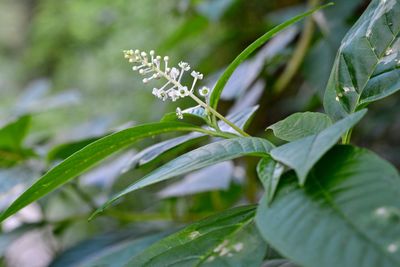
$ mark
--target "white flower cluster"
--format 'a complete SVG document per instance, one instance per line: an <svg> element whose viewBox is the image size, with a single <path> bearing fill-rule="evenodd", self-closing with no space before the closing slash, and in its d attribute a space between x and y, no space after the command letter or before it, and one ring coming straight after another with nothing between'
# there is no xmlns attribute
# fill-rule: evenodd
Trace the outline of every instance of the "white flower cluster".
<svg viewBox="0 0 400 267"><path fill-rule="evenodd" d="M165 56L162 63L162 57L158 55L156 57L154 50L150 51L148 56L146 52L138 50L124 50L124 56L129 62L137 64L132 67L133 71L138 71L140 75L147 76L143 79L143 83L147 83L152 80L164 77L167 81L161 88L153 88L152 94L164 101L169 99L175 101L180 98L183 98L192 94L195 88L197 81L203 79L203 74L193 70L191 73L193 80L190 90L188 87L181 84L181 80L185 72L189 72L191 68L189 64L185 62L179 62L178 67L169 67L169 57ZM204 97L208 96L210 91L208 87L203 87L199 90L199 94Z"/></svg>

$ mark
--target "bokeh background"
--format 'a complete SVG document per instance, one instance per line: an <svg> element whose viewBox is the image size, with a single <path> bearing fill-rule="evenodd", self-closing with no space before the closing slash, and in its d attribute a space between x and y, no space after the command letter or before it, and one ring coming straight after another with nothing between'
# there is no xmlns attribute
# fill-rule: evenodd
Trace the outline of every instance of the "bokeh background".
<svg viewBox="0 0 400 267"><path fill-rule="evenodd" d="M0 143L0 210L4 208L30 184L49 168L80 147L104 135L131 125L160 120L164 114L175 110L176 105L159 101L151 95L151 87L143 85L140 79L123 58L122 49L154 50L163 55L168 55L175 64L184 59L207 77L203 84L212 86L221 71L249 44L275 25L324 1L276 0L158 0L112 1L56 0L1 0L0 5L0 127L20 118L29 118L21 132L21 145L14 149ZM163 136L142 142L133 148L110 159L106 163L24 210L3 224L0 239L1 266L90 266L90 259L99 257L98 252L108 255L108 250L137 237L175 227L237 204L256 202L260 188L254 176L255 161L248 159L232 162L185 177L186 181L217 174L222 177L211 188L195 191L201 184L166 184L136 193L106 214L91 222L87 222L87 216L111 194L182 151L172 151L160 161L135 168L129 163L139 150L172 136ZM295 112L302 111L322 111L322 97L340 41L368 4L367 0L337 0L333 6L280 34L240 67L228 83L219 109L224 113L259 104L259 108L248 130L254 135L267 137L277 142L270 132L263 131L267 126ZM370 113L356 129L353 142L371 149L400 168L400 98L398 94L370 106ZM114 267L122 256L108 259ZM187 107L193 103L183 101L178 106Z"/></svg>

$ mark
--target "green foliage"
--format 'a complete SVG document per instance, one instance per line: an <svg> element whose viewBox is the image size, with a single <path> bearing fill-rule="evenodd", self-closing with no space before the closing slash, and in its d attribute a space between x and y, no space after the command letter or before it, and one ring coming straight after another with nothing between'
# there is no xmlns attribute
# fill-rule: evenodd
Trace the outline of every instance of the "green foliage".
<svg viewBox="0 0 400 267"><path fill-rule="evenodd" d="M139 126L128 129L112 134L90 144L83 149L78 151L61 163L52 169L43 176L17 199L8 209L0 215L0 222L34 201L40 198L79 175L110 155L133 144L138 140L155 135L173 131L194 131L202 129L180 123L153 123Z"/></svg>
<svg viewBox="0 0 400 267"><path fill-rule="evenodd" d="M127 264L129 266L244 266L260 266L266 250L266 244L259 235L258 231L255 227L253 220L255 213L255 207L250 207L240 207L220 213L193 224L178 232L154 244L138 255L132 258Z"/></svg>
<svg viewBox="0 0 400 267"><path fill-rule="evenodd" d="M26 136L29 129L31 117L27 115L21 117L14 121L4 126L0 130L0 166L10 167L22 161L26 158L35 154L31 150L23 147L23 142Z"/></svg>
<svg viewBox="0 0 400 267"><path fill-rule="evenodd" d="M398 78L400 72L398 55L400 46L400 22L398 18L400 15L400 3L396 0L380 1L374 0L343 40L337 55L331 75L327 87L324 100L324 106L328 114L335 120L339 119L364 107L369 103L383 98L395 92L400 89Z"/></svg>
<svg viewBox="0 0 400 267"><path fill-rule="evenodd" d="M338 0L338 9L320 10L329 4L298 15L282 23L282 18L290 17L304 7L297 1L288 1L289 9L274 11L264 22L256 14L275 5L267 1L199 1L183 1L174 12L188 17L159 48L179 50L202 68L216 72L209 80L201 81L203 75L195 72L197 83L215 84L210 96L196 97L196 90L186 92L199 106L183 109L183 122L173 112L162 115L155 112L172 108L161 103L150 104L135 90L135 102L129 107L130 98L119 92L120 106L139 111L139 120L155 119L161 122L122 127L115 131L102 116L100 130L93 124L62 133L66 138L51 135L43 124L32 124L44 104L52 105L45 96L50 85L30 86L8 113L28 114L0 128L0 219L5 233L0 238L0 257L9 256L5 244L37 230L51 229L59 248L50 266L175 266L356 267L395 267L400 265L400 174L391 163L390 153L382 153L367 137L370 133L393 132L397 142L396 99L370 106L368 114L364 106L399 91L400 19L399 0L373 0L339 45L347 26L362 8L361 1ZM33 47L32 66L45 66L41 74L62 69L63 57L79 54L74 48L97 47L99 42L115 38L114 31L127 15L150 16L143 7L152 7L137 0L135 8L121 1L114 3L108 14L100 12L107 2L90 3L64 0L57 4L44 0L34 25L42 25L33 32L33 40L40 40L44 44ZM123 53L128 61L143 64L135 68L147 81L166 78L166 94L184 89L188 64L178 63L180 70L166 67L168 60L159 58L155 52L143 53L127 50ZM248 8L260 31L268 25L271 29L253 42L255 33L246 38L239 33L253 28L243 24ZM248 45L222 72L217 70L235 48L231 44L239 38ZM337 56L322 100L317 97L328 65L337 51ZM304 76L296 72L286 77L287 61L300 66L304 57ZM111 83L102 85L119 89L118 72L107 68ZM311 16L306 25L295 27L295 23L312 14L319 27L313 27ZM34 224L24 218L24 211L31 212L38 214ZM184 47L191 41L196 45L196 53L187 54ZM167 22L156 12L149 19L160 18L160 32ZM249 60L250 55L273 37L272 41ZM273 89L283 80L288 82L283 91ZM380 140L385 150L389 150L392 140ZM372 150L349 145L350 141L367 146ZM91 25L102 17L113 21L101 20L94 31ZM221 25L216 32L210 34L208 27L217 25ZM44 174L31 185L27 185L38 173ZM72 46L60 51L65 39ZM7 232L11 224L22 225L15 230ZM66 11L58 16L52 13L60 8ZM308 6L317 6L320 1L310 0ZM134 32L133 28L125 28L124 34ZM122 112L125 119L131 117L129 112ZM317 112L324 104L326 113ZM120 38L126 42L136 39L136 35L130 39ZM184 178L176 184L172 178ZM56 28L48 31L44 24ZM94 168L107 159L107 164ZM222 117L217 108L228 115ZM394 126L384 129L384 123ZM356 138L350 136L355 128ZM155 95L162 89L154 88ZM160 36L151 40L155 44Z"/></svg>
<svg viewBox="0 0 400 267"><path fill-rule="evenodd" d="M286 141L294 141L311 135L320 133L323 130L330 126L332 123L330 119L326 114L313 112L305 112L303 113L296 113L289 116L283 120L276 123L268 127L267 129L271 129L276 137Z"/></svg>
<svg viewBox="0 0 400 267"><path fill-rule="evenodd" d="M269 202L272 201L276 191L281 177L284 171L284 166L278 162L277 162L270 157L263 157L259 162L257 166L257 171L258 177L263 185Z"/></svg>
<svg viewBox="0 0 400 267"><path fill-rule="evenodd" d="M262 156L268 154L273 147L273 145L267 140L260 138L234 138L213 143L199 148L182 155L152 172L146 176L138 180L126 188L121 192L117 194L110 200L97 212L101 212L105 208L118 199L131 192L148 186L186 173L195 170L221 162L248 155L255 156Z"/></svg>
<svg viewBox="0 0 400 267"><path fill-rule="evenodd" d="M366 110L361 110L337 122L319 133L294 141L276 148L271 151L271 156L276 160L294 169L299 179L299 184L304 185L309 172L314 165L330 148L334 146L343 134L361 120L362 117L366 114Z"/></svg>
<svg viewBox="0 0 400 267"><path fill-rule="evenodd" d="M329 4L324 6L316 8L303 14L297 16L277 26L266 33L255 41L239 54L232 62L227 68L218 80L217 84L216 84L211 93L210 98L210 106L215 109L217 106L223 89L226 84L236 68L258 48L262 46L265 42L272 38L273 36L295 23L310 15L320 9L328 6L332 4Z"/></svg>
<svg viewBox="0 0 400 267"><path fill-rule="evenodd" d="M311 172L304 187L299 187L296 182L297 178L292 172L285 175L272 204L268 204L266 196L261 201L257 211L256 222L264 238L284 255L304 266L316 267L357 266L369 267L382 266L398 266L400 262L400 255L398 251L399 242L398 238L400 231L399 218L400 176L394 167L370 151L350 146L337 146L329 152L322 158Z"/></svg>

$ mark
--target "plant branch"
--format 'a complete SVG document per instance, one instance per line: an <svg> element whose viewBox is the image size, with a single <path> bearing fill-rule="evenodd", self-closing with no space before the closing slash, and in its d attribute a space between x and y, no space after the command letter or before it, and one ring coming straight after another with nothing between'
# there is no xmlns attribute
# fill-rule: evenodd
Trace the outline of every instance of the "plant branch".
<svg viewBox="0 0 400 267"><path fill-rule="evenodd" d="M312 16L311 16L306 20L304 28L299 41L296 47L292 57L286 66L286 68L278 79L275 85L275 92L279 93L286 88L295 75L304 59L314 33L315 28ZM312 8L316 7L319 3L319 0L309 0L308 3L309 7Z"/></svg>

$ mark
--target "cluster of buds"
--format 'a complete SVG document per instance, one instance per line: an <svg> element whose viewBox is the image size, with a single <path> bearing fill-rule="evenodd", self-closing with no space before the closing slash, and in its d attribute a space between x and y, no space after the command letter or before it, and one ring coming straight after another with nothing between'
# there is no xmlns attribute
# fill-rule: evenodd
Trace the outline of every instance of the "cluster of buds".
<svg viewBox="0 0 400 267"><path fill-rule="evenodd" d="M138 50L123 50L124 56L131 63L135 64L131 69L144 76L143 81L145 84L152 80L156 79L165 78L167 81L161 88L153 88L152 94L163 101L169 100L174 101L189 96L194 97L193 92L194 92L197 81L203 79L203 74L193 70L190 74L193 78L192 84L189 88L180 83L185 72L189 72L191 68L189 64L185 62L180 62L177 67L169 67L169 56L162 57L155 54L154 50L152 50L148 53ZM199 91L199 95L205 98L209 95L210 90L206 87L202 87ZM181 112L177 112L179 118L183 118Z"/></svg>

